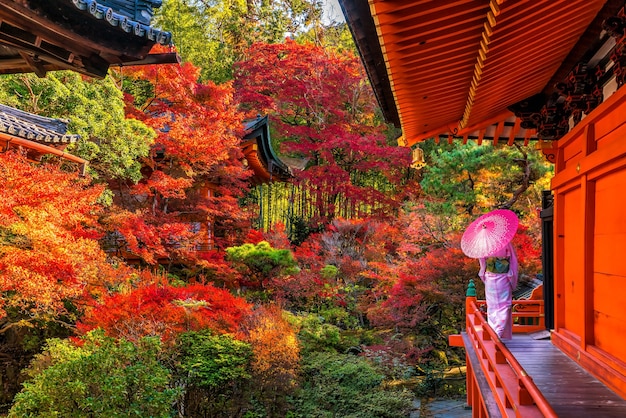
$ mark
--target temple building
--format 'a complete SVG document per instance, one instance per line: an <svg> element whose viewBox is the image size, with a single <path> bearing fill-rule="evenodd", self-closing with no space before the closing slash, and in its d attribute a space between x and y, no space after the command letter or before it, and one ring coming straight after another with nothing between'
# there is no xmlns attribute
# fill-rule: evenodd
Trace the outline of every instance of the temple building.
<svg viewBox="0 0 626 418"><path fill-rule="evenodd" d="M88 161L62 151L69 144L74 143L79 139L78 135L67 134L67 120L49 118L29 113L0 104L0 146L3 152L12 149L19 149L24 151L29 159L33 161L39 161L44 154L56 155L66 160L77 164L81 174L85 173Z"/></svg>
<svg viewBox="0 0 626 418"><path fill-rule="evenodd" d="M401 144L412 147L424 140L447 141L461 146L468 141L517 144L539 147L556 168L550 190L545 193L541 215L543 222L543 299L524 302L529 308L515 315L514 339L504 344L487 324L473 289L468 289L466 329L459 335L449 337L451 344L465 347L467 362L467 401L474 417L501 416L533 417L626 416L626 298L620 290L626 285L626 266L620 258L626 250L626 218L623 214L626 183L626 88L626 16L624 0L431 0L339 0L385 117L402 129ZM532 338L539 326L543 338Z"/></svg>
<svg viewBox="0 0 626 418"><path fill-rule="evenodd" d="M279 158L272 146L271 141L269 125L267 116L263 117L259 116L257 118L244 123L244 128L246 133L243 139L242 148L248 167L252 169L254 173L252 180L254 184L265 183L272 181L285 181L293 176L290 167L283 160Z"/></svg>
<svg viewBox="0 0 626 418"><path fill-rule="evenodd" d="M171 34L149 25L155 8L161 6L161 0L37 0L19 1L0 1L0 74L35 72L41 78L49 71L69 69L94 78L104 78L110 66L168 63L178 62L176 53L149 54L154 44L171 45Z"/></svg>
<svg viewBox="0 0 626 418"><path fill-rule="evenodd" d="M135 1L115 0L30 0L28 1L0 1L0 74L33 73L42 78L50 71L71 70L95 78L104 78L111 65L119 66L167 63L175 63L180 60L176 53L150 54L154 45L171 45L171 33L150 26L154 8L161 5L161 0L139 0ZM0 105L0 144L6 152L9 148L21 147L32 160L39 160L43 154L53 154L79 164L83 174L88 162L63 151L67 144L75 142L79 136L66 134L67 121L42 117Z"/></svg>

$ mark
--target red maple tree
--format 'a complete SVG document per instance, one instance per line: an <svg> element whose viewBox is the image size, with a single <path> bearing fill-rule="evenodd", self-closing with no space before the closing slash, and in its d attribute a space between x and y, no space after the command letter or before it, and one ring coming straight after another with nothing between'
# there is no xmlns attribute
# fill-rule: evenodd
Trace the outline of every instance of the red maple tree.
<svg viewBox="0 0 626 418"><path fill-rule="evenodd" d="M137 94L126 94L127 116L136 118L153 128L157 134L150 156L142 162L144 178L137 184L117 183L113 187L116 192L116 202L122 210L109 218L111 228L122 236L129 251L150 265L163 260L185 261L192 265L203 262L198 249L206 251L211 247L227 245L238 235L243 235L249 225L249 215L238 206L238 200L247 189L248 172L243 164L240 143L243 133L243 114L238 113L230 84L198 83L199 69L188 63L180 65L134 67L124 70L124 79L128 90Z"/></svg>
<svg viewBox="0 0 626 418"><path fill-rule="evenodd" d="M0 289L3 295L0 299L0 319L6 322L36 319L53 319L69 314L86 296L103 293L106 287L120 283L130 272L123 268L114 269L107 261L106 254L101 250L98 240L101 235L98 222L102 209L98 202L104 187L91 185L88 178L81 177L76 173L63 172L54 164L34 165L23 156L14 152L0 153L0 175L3 180L0 189Z"/></svg>
<svg viewBox="0 0 626 418"><path fill-rule="evenodd" d="M320 222L324 224L338 216L353 217L368 215L388 216L394 213L409 188L399 186L406 185L410 154L410 149L387 145L386 128L377 117L374 94L367 82L360 60L352 54L338 54L310 44L298 44L290 39L281 44L255 44L245 53L245 59L235 65L235 88L243 108L251 113L263 112L270 115L271 125L284 146L283 151L308 161L306 169L297 174L297 183L306 190L307 203L313 223Z"/></svg>
<svg viewBox="0 0 626 418"><path fill-rule="evenodd" d="M136 341L145 336L158 336L164 341L171 340L182 332L199 330L208 328L218 333L236 333L241 323L249 313L251 306L243 299L232 295L226 290L213 287L215 286L198 284L181 287L154 284L136 289L128 293L118 293L103 298L100 303L86 313L77 327L79 331L84 332L100 327L110 336Z"/></svg>

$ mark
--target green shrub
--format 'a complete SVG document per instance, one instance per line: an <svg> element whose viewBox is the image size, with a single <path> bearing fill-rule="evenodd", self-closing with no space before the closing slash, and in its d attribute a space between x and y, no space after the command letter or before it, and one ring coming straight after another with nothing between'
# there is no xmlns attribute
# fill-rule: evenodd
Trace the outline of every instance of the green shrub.
<svg viewBox="0 0 626 418"><path fill-rule="evenodd" d="M223 387L233 381L250 378L249 364L252 353L250 345L226 335L212 335L210 331L182 333L178 340L177 351L181 357L178 368L185 380L186 384L208 389L214 389Z"/></svg>
<svg viewBox="0 0 626 418"><path fill-rule="evenodd" d="M159 338L144 338L135 343L105 337L101 331L94 331L87 335L79 347L67 340L49 339L45 351L35 357L27 372L31 376L20 393L16 395L8 417L86 417L90 416L107 417L172 417L172 406L179 393L168 386L170 373L158 360L161 348Z"/></svg>
<svg viewBox="0 0 626 418"><path fill-rule="evenodd" d="M273 277L294 274L298 272L297 262L290 250L273 248L268 242L262 241L255 245L249 243L238 246L226 248L227 260L231 262L234 268L241 272L251 283L263 287L266 281Z"/></svg>
<svg viewBox="0 0 626 418"><path fill-rule="evenodd" d="M342 307L334 306L328 306L330 307L321 308L319 311L319 315L323 317L326 323L332 324L344 330L351 330L358 329L360 324L357 316L353 313Z"/></svg>
<svg viewBox="0 0 626 418"><path fill-rule="evenodd" d="M305 360L303 367L303 380L299 394L292 399L293 410L289 416L295 418L341 417L346 418L387 418L406 417L411 407L412 395L409 391L388 389L383 384L383 377L369 362L357 356L331 353L316 353L308 356Z"/></svg>
<svg viewBox="0 0 626 418"><path fill-rule="evenodd" d="M180 414L193 417L197 416L228 417L236 416L236 412L249 403L249 394L247 390L248 381L250 377L250 362L252 355L252 350L249 344L235 339L227 335L212 335L209 330L184 333L179 336L175 349L174 362L176 386L186 388L177 406Z"/></svg>
<svg viewBox="0 0 626 418"><path fill-rule="evenodd" d="M299 317L300 323L300 329L298 337L302 345L302 352L340 351L341 347L341 338L340 329L333 325L324 323L323 318L313 314L309 314Z"/></svg>

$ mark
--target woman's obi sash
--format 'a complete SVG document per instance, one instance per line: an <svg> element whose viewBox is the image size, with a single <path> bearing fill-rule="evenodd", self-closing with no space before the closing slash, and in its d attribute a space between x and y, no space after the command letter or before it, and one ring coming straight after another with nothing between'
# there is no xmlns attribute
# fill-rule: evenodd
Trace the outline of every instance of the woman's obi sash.
<svg viewBox="0 0 626 418"><path fill-rule="evenodd" d="M509 257L490 257L486 259L486 271L493 273L497 273L501 274L509 272L510 262Z"/></svg>

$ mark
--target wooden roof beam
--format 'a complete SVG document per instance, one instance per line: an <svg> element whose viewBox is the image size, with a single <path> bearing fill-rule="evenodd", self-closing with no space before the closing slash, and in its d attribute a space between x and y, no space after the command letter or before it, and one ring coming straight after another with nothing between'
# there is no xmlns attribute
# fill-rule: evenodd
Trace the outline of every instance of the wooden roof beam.
<svg viewBox="0 0 626 418"><path fill-rule="evenodd" d="M507 144L509 145L513 145L517 134L520 130L521 126L521 118L517 117L516 116L514 125L511 129L508 142Z"/></svg>
<svg viewBox="0 0 626 418"><path fill-rule="evenodd" d="M38 77L43 78L46 76L47 72L42 63L38 59L37 61L32 57L28 54L23 51L20 51L19 54L31 69Z"/></svg>
<svg viewBox="0 0 626 418"><path fill-rule="evenodd" d="M402 24L404 27L406 21L411 27L431 25L436 24L440 26L450 19L455 19L455 24L461 24L470 22L478 16L484 15L485 9L485 5L478 2L473 2L467 6L455 8L453 12L449 13L433 12L433 9L429 9L427 13L421 11L421 5L416 6L415 4L410 5L413 9L418 8L417 12L410 10L394 10L387 12L383 12L377 7L378 11L384 13L389 16L385 23L380 24L387 25Z"/></svg>
<svg viewBox="0 0 626 418"><path fill-rule="evenodd" d="M501 135L503 131L505 126L505 122L504 121L500 121L496 126L493 138L493 144L494 146L498 144L500 135Z"/></svg>
<svg viewBox="0 0 626 418"><path fill-rule="evenodd" d="M501 121L505 120L515 115L510 111L506 110L506 111L499 113L495 116L486 120L481 122L481 123L466 127L458 132L459 135L463 135L463 134L481 130L486 128Z"/></svg>
<svg viewBox="0 0 626 418"><path fill-rule="evenodd" d="M7 149L11 146L21 146L28 149L31 149L44 154L53 154L65 159L79 164L81 168L80 174L85 176L87 167L89 162L86 160L53 147L49 146L33 141L1 133L0 134L0 140L5 141Z"/></svg>
<svg viewBox="0 0 626 418"><path fill-rule="evenodd" d="M472 27L465 27L460 30L449 33L440 30L431 34L419 32L420 27L415 29L416 35L405 34L405 36L393 35L387 35L385 39L386 43L394 45L394 51L401 52L413 49L417 46L432 45L438 47L441 45L455 45L460 44L471 45L472 41L468 41L469 35L477 39L480 37L480 25L476 25Z"/></svg>
<svg viewBox="0 0 626 418"><path fill-rule="evenodd" d="M108 71L109 63L100 56L93 54L88 57L81 56L79 62L77 62L78 57L68 51L66 57L61 57L54 53L42 49L18 39L11 38L0 32L0 42L13 47L32 57L45 57L45 62L56 65L64 69L73 70L78 71L86 75L97 78L104 78ZM41 65L45 65L43 59Z"/></svg>
<svg viewBox="0 0 626 418"><path fill-rule="evenodd" d="M463 116L459 124L458 130L465 128L469 122L470 117L475 98L479 87L489 50L490 41L493 34L493 29L497 24L497 18L501 13L500 5L505 1L491 0L489 4L490 10L488 11L479 43L478 55L476 59L476 64L474 68L474 73L470 87Z"/></svg>
<svg viewBox="0 0 626 418"><path fill-rule="evenodd" d="M466 9L469 4L471 6L476 4L476 0L458 0L453 3L449 2L431 1L432 5L427 13L439 15L443 11L447 11L451 8L457 8ZM378 2L375 7L375 12L381 13L393 13L402 12L415 7L414 3L408 2L404 5L400 2L386 2Z"/></svg>
<svg viewBox="0 0 626 418"><path fill-rule="evenodd" d="M477 143L478 145L482 145L483 140L486 133L486 128L480 130L478 140L477 138Z"/></svg>

